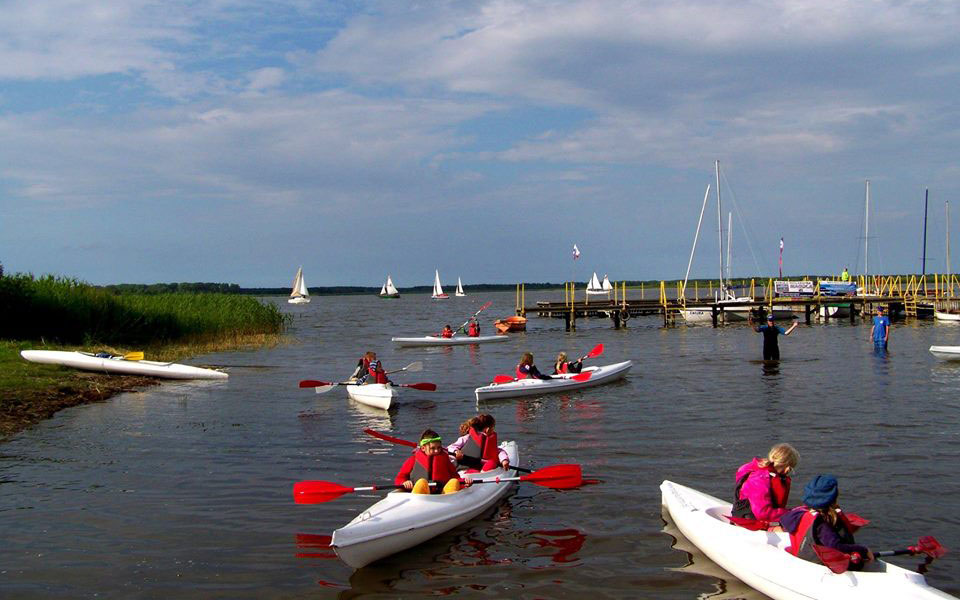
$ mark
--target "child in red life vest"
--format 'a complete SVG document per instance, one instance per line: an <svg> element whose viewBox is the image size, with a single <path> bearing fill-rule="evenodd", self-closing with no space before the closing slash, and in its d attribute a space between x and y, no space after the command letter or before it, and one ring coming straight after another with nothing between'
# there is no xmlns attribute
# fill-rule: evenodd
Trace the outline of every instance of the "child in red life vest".
<svg viewBox="0 0 960 600"><path fill-rule="evenodd" d="M469 321L467 332L468 337L479 337L480 333L480 327L478 321L474 318Z"/></svg>
<svg viewBox="0 0 960 600"><path fill-rule="evenodd" d="M446 338L450 338L454 337L454 332L448 323L443 329L439 335L439 337Z"/></svg>
<svg viewBox="0 0 960 600"><path fill-rule="evenodd" d="M456 467L450 459L442 446L440 437L434 430L428 429L422 433L418 446L413 455L406 460L395 478L395 483L417 494L444 493L454 493L460 490L461 486ZM432 481L435 485L431 486Z"/></svg>
<svg viewBox="0 0 960 600"><path fill-rule="evenodd" d="M567 362L567 356L565 352L560 352L557 356L554 367L554 374L579 373L582 371L582 360L571 362Z"/></svg>
<svg viewBox="0 0 960 600"><path fill-rule="evenodd" d="M533 363L533 354L528 352L522 355L520 363L516 366L516 373L515 377L518 379L534 378L543 379L551 379L551 376L542 374Z"/></svg>
<svg viewBox="0 0 960 600"><path fill-rule="evenodd" d="M447 447L447 452L454 455L457 461L458 465L467 467L472 470L488 471L500 466L506 470L509 465L509 457L505 450L499 447L495 427L495 420L493 416L488 414L478 414L465 421L460 427L461 437Z"/></svg>
<svg viewBox="0 0 960 600"><path fill-rule="evenodd" d="M382 364L377 358L376 353L372 352L367 352L363 360L366 364L366 373L356 381L359 384L385 384L390 383Z"/></svg>
<svg viewBox="0 0 960 600"><path fill-rule="evenodd" d="M799 462L799 454L790 444L782 443L772 447L765 459L755 457L752 461L741 466L735 476L736 485L732 516L760 521L776 521L784 514L788 512L787 505L791 481L789 475Z"/></svg>
<svg viewBox="0 0 960 600"><path fill-rule="evenodd" d="M815 476L804 488L803 506L798 507L780 517L782 528L791 534L791 545L787 551L801 558L815 562L820 562L813 545L825 546L851 555L850 569L856 570L862 568L863 564L874 559L873 553L865 546L855 543L853 533L868 522L852 513L845 513L837 506L838 486L835 476L827 474Z"/></svg>

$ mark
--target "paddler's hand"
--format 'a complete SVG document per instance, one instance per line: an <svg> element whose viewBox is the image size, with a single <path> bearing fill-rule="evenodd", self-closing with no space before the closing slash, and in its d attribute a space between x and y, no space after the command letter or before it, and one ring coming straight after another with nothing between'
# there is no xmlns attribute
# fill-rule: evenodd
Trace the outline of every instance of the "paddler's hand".
<svg viewBox="0 0 960 600"><path fill-rule="evenodd" d="M454 455L457 461L461 461L464 455L462 451L463 450L456 450Z"/></svg>
<svg viewBox="0 0 960 600"><path fill-rule="evenodd" d="M472 478L469 476L464 476L463 481L462 479L463 485L463 487L470 487L472 484Z"/></svg>
<svg viewBox="0 0 960 600"><path fill-rule="evenodd" d="M412 490L414 486L413 482L410 480L408 480L403 483L403 487L408 491Z"/></svg>
<svg viewBox="0 0 960 600"><path fill-rule="evenodd" d="M504 459L506 460L501 461L501 465L504 470L507 470L509 466L509 460L508 460Z"/></svg>

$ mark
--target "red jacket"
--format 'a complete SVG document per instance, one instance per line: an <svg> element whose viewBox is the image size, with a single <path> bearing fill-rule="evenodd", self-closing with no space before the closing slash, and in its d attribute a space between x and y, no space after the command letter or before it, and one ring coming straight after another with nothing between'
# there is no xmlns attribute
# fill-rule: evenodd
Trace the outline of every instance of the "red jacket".
<svg viewBox="0 0 960 600"><path fill-rule="evenodd" d="M429 481L438 482L439 486L432 488L432 492L439 492L443 485L451 478L458 478L456 467L445 452L438 453L432 457L428 456L418 448L403 464L395 479L395 484L400 485L409 480L416 482L414 476L419 479L421 475Z"/></svg>

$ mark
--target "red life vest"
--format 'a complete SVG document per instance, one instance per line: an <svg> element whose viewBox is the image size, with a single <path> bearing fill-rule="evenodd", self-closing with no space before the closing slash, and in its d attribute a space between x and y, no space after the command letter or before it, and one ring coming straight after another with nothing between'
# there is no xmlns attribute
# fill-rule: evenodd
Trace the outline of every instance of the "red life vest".
<svg viewBox="0 0 960 600"><path fill-rule="evenodd" d="M785 475L779 475L771 465L764 468L769 475L771 503L773 508L785 508L788 500L791 483L791 478ZM740 497L741 488L754 471L750 471L738 480L735 490L732 515L736 517L752 519L758 519L753 513L748 500Z"/></svg>
<svg viewBox="0 0 960 600"><path fill-rule="evenodd" d="M794 532L790 534L791 545L785 550L793 555L814 562L821 562L813 547L817 542L814 535L814 527L818 519L822 518L821 514L815 509L807 509ZM839 527L846 529L851 539L853 533L870 522L853 513L847 514L838 508L837 513Z"/></svg>
<svg viewBox="0 0 960 600"><path fill-rule="evenodd" d="M495 432L488 434L480 433L471 427L468 433L469 437L462 448L463 456L459 463L472 468L480 469L484 461L491 460L495 462L499 462L499 454L497 434Z"/></svg>
<svg viewBox="0 0 960 600"><path fill-rule="evenodd" d="M567 362L562 362L559 367L555 369L558 374L565 374L569 372L569 363Z"/></svg>
<svg viewBox="0 0 960 600"><path fill-rule="evenodd" d="M409 479L415 483L420 479L425 479L430 482L435 482L439 484L431 488L431 493L441 493L443 487L450 478L457 478L458 474L444 451L431 457L428 456L418 448L415 452L414 457L414 464L410 473Z"/></svg>
<svg viewBox="0 0 960 600"><path fill-rule="evenodd" d="M367 371L372 383L383 384L389 383L386 374L383 370L379 361L371 361L367 363Z"/></svg>
<svg viewBox="0 0 960 600"><path fill-rule="evenodd" d="M469 322L468 331L468 336L473 337L479 337L479 325L476 321Z"/></svg>
<svg viewBox="0 0 960 600"><path fill-rule="evenodd" d="M440 337L445 338L452 338L454 335L454 331L445 329L440 332Z"/></svg>
<svg viewBox="0 0 960 600"><path fill-rule="evenodd" d="M518 364L516 368L516 379L520 380L525 379L529 377L529 365ZM527 369L526 371L523 369Z"/></svg>

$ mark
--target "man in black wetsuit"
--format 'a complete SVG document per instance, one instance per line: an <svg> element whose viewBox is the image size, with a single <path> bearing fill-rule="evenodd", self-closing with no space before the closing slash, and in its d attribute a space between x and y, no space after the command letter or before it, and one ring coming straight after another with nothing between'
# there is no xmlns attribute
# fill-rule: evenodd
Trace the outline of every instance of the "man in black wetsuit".
<svg viewBox="0 0 960 600"><path fill-rule="evenodd" d="M763 334L763 360L780 360L778 341L778 335L788 335L797 327L798 323L794 322L789 329L785 330L774 323L774 318L772 313L767 315L767 325L753 325L752 316L750 322L756 332Z"/></svg>

